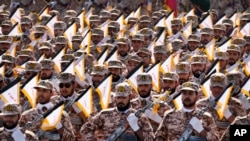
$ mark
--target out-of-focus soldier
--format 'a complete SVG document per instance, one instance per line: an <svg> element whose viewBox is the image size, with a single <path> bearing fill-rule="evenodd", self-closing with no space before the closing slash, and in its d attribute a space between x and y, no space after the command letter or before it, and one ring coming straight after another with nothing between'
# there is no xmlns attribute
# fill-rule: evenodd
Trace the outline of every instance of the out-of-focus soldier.
<svg viewBox="0 0 250 141"><path fill-rule="evenodd" d="M206 28L202 28L200 31L201 37L201 46L203 47L213 39L214 35L213 29L205 27Z"/></svg>
<svg viewBox="0 0 250 141"><path fill-rule="evenodd" d="M144 47L146 47L147 48L153 40L154 38L154 31L152 29L148 28L144 28L140 30L139 33L140 34L144 35Z"/></svg>
<svg viewBox="0 0 250 141"><path fill-rule="evenodd" d="M121 126L124 126L125 122L129 124L128 128L119 138L119 139L124 140L141 140L152 141L153 139L153 131L149 121L148 120L143 113L138 116L139 117L135 116L135 111L131 106L130 102L131 98L131 86L127 83L123 82L116 85L115 92L115 99L116 107L104 110L99 113L82 126L81 130L81 134L84 139L84 140L88 141L92 140L96 140L98 134L94 133L98 131L102 132L101 136L102 135L104 139L107 139L115 130Z"/></svg>
<svg viewBox="0 0 250 141"><path fill-rule="evenodd" d="M142 60L141 59L139 56L135 54L136 55L129 54L126 59L126 62L127 72L128 70L127 74L128 74L140 64Z"/></svg>
<svg viewBox="0 0 250 141"><path fill-rule="evenodd" d="M139 30L145 28L151 28L152 24L151 19L152 18L147 15L142 15L141 17L140 15L139 22Z"/></svg>
<svg viewBox="0 0 250 141"><path fill-rule="evenodd" d="M240 18L239 29L241 29L249 22L250 18L250 13L243 13Z"/></svg>
<svg viewBox="0 0 250 141"><path fill-rule="evenodd" d="M199 46L200 48L200 40L201 40L200 36L195 34L192 34L188 36L188 41L186 47L183 49L187 52L193 53Z"/></svg>
<svg viewBox="0 0 250 141"><path fill-rule="evenodd" d="M166 99L168 105L172 108L174 108L174 104L172 100L170 100L174 98L173 97L179 93L179 86L180 86L178 82L179 81L179 77L177 73L175 72L167 72L163 74L161 82L162 92L162 93L166 93L166 92L170 93L168 95L168 99Z"/></svg>
<svg viewBox="0 0 250 141"><path fill-rule="evenodd" d="M6 84L4 80L4 78L1 72L0 74L0 90L6 86Z"/></svg>
<svg viewBox="0 0 250 141"><path fill-rule="evenodd" d="M6 35L0 35L0 55L3 55L8 49L9 51L10 46L11 48L12 38L10 36Z"/></svg>
<svg viewBox="0 0 250 141"><path fill-rule="evenodd" d="M55 54L55 52L53 50L53 45L48 41L43 41L45 42L41 42L38 46L38 49L41 55L45 55L43 56L38 56L40 57L44 57L44 59L48 59L52 58Z"/></svg>
<svg viewBox="0 0 250 141"><path fill-rule="evenodd" d="M119 60L121 60L123 62L126 60L130 51L130 42L128 38L122 37L116 40L118 41L116 41L118 56L119 56Z"/></svg>
<svg viewBox="0 0 250 141"><path fill-rule="evenodd" d="M233 123L229 124L232 125L250 125L250 113L247 113L249 114L242 117L236 117ZM220 141L229 141L230 139L230 126L228 126L226 130L220 139ZM232 137L232 134L231 135Z"/></svg>
<svg viewBox="0 0 250 141"><path fill-rule="evenodd" d="M111 18L111 13L110 12L106 10L102 10L100 13L100 18L101 24L102 24L107 21L107 20Z"/></svg>
<svg viewBox="0 0 250 141"><path fill-rule="evenodd" d="M159 11L154 11L152 14L152 24L154 25L164 14Z"/></svg>
<svg viewBox="0 0 250 141"><path fill-rule="evenodd" d="M111 9L110 11L111 17L109 18L113 21L116 21L121 12L119 9L113 8L115 9Z"/></svg>
<svg viewBox="0 0 250 141"><path fill-rule="evenodd" d="M100 19L98 15L91 15L89 18L89 26L91 29L98 28L101 24L101 23Z"/></svg>
<svg viewBox="0 0 250 141"><path fill-rule="evenodd" d="M25 49L21 49L21 50L16 58L17 58L17 60L16 64L20 66L24 64L25 62L30 61L35 61L36 60L34 56L34 52L29 48Z"/></svg>
<svg viewBox="0 0 250 141"><path fill-rule="evenodd" d="M250 52L250 35L245 35L244 38L246 42L244 51L243 58L245 58L249 56Z"/></svg>
<svg viewBox="0 0 250 141"><path fill-rule="evenodd" d="M188 127L191 131L191 134L189 135L188 140L197 140L218 141L219 138L216 134L216 128L212 115L206 112L201 115L197 116L201 111L201 109L197 108L196 105L197 105L197 101L199 98L198 91L199 87L197 83L191 82L187 82L183 83L180 89L182 98L181 98L183 105L182 109L178 110L169 110L164 113L163 121L162 121L155 134L155 140L158 141L168 141L177 140L181 138L184 132Z"/></svg>
<svg viewBox="0 0 250 141"><path fill-rule="evenodd" d="M36 75L40 72L41 68L41 64L39 62L35 61L29 61L25 63L25 69L23 73L23 77L22 84L25 84L27 80L28 80L32 77Z"/></svg>
<svg viewBox="0 0 250 141"><path fill-rule="evenodd" d="M154 56L155 62L161 62L162 63L169 57L170 53L170 52L167 48L167 46L163 45L158 45L154 47Z"/></svg>
<svg viewBox="0 0 250 141"><path fill-rule="evenodd" d="M49 14L45 14L41 16L40 23L42 25L46 25L52 16Z"/></svg>
<svg viewBox="0 0 250 141"><path fill-rule="evenodd" d="M65 25L69 25L71 22L71 20L72 18L77 16L77 12L74 10L67 10L65 13L63 21L67 24Z"/></svg>
<svg viewBox="0 0 250 141"><path fill-rule="evenodd" d="M219 72L223 73L227 73L226 72L228 61L229 55L226 51L222 51L216 50L215 53L215 57L214 58L219 60L220 68L219 67Z"/></svg>
<svg viewBox="0 0 250 141"><path fill-rule="evenodd" d="M11 13L7 10L1 10L0 13L0 25L4 20L8 20L10 18L8 18L10 14Z"/></svg>
<svg viewBox="0 0 250 141"><path fill-rule="evenodd" d="M132 51L130 52L134 53L138 53L138 51L142 48L144 48L144 35L142 34L136 34L132 37L131 44L132 42L131 46L132 44L132 50L131 48Z"/></svg>
<svg viewBox="0 0 250 141"><path fill-rule="evenodd" d="M130 29L139 21L137 17L131 17L129 18L128 19L128 24L127 22L128 28L129 29Z"/></svg>
<svg viewBox="0 0 250 141"><path fill-rule="evenodd" d="M231 96L236 98L240 100L242 104L244 109L249 113L250 109L250 104L247 99L247 98L241 91L241 86L245 79L244 77L245 77L243 73L239 71L231 71L226 74L229 84L231 82L233 85L232 93Z"/></svg>
<svg viewBox="0 0 250 141"><path fill-rule="evenodd" d="M57 77L56 79L57 74L54 68L55 63L54 62L53 60L49 59L44 59L40 61L41 65L41 70L39 76L39 80L48 80L54 84L54 88L56 89L53 89L53 93L56 94L60 93L59 92L59 87L57 83Z"/></svg>
<svg viewBox="0 0 250 141"><path fill-rule="evenodd" d="M116 90L114 89L116 85L122 82L123 82L124 78L124 76L122 76L122 72L123 66L122 62L119 60L110 60L108 63L108 72L112 74L112 91Z"/></svg>
<svg viewBox="0 0 250 141"><path fill-rule="evenodd" d="M2 57L1 63L2 63L4 68L3 73L4 71L4 77L5 79L4 80L6 84L7 85L13 81L14 81L18 74L16 70L17 69L13 69L16 67L16 58L13 56L6 54L2 55Z"/></svg>
<svg viewBox="0 0 250 141"><path fill-rule="evenodd" d="M100 56L101 50L100 52L100 47L97 46L99 42L100 43L104 37L104 31L102 29L98 28L96 28L92 29L91 39L92 43L92 45L90 47L90 53L96 58L98 58L99 54Z"/></svg>
<svg viewBox="0 0 250 141"><path fill-rule="evenodd" d="M119 23L115 21L111 21L108 25L108 34L110 37L110 43L114 43L116 38L117 38L117 35L120 30L120 24Z"/></svg>
<svg viewBox="0 0 250 141"><path fill-rule="evenodd" d="M180 86L181 85L185 82L189 82L188 81L193 78L191 78L192 76L191 67L190 63L185 61L186 62L178 62L176 65L176 73L178 74L179 78L178 83L179 81Z"/></svg>
<svg viewBox="0 0 250 141"><path fill-rule="evenodd" d="M57 141L62 140L74 140L75 138L75 134L74 136L73 129L72 124L71 124L69 115L64 111L63 111L61 119L54 129L47 131L42 130L41 127L42 124L42 120L38 121L32 123L33 120L39 116L39 114L43 114L54 107L56 104L51 98L53 95L53 84L47 80L42 80L33 88L37 89L38 96L37 97L37 103L36 107L29 110L23 112L20 119L19 123L21 127L24 127L27 123L31 122L32 124L30 128L29 129L35 133L39 135L39 140L42 141L46 141L53 140Z"/></svg>
<svg viewBox="0 0 250 141"><path fill-rule="evenodd" d="M145 72L150 69L151 65L152 65L151 60L152 53L151 52L148 48L143 47L143 48L140 49L137 53L137 55L141 58L143 65L144 72Z"/></svg>
<svg viewBox="0 0 250 141"><path fill-rule="evenodd" d="M192 9L192 5L191 1L187 0L180 0L178 1L177 2L177 10L180 15L182 12L188 12Z"/></svg>
<svg viewBox="0 0 250 141"><path fill-rule="evenodd" d="M38 137L33 132L28 130L24 131L19 127L18 122L19 122L22 111L20 106L18 104L12 103L7 103L2 107L0 115L2 117L3 121L3 127L1 128L0 129L1 140L7 140L14 141L18 140L27 141L38 141Z"/></svg>
<svg viewBox="0 0 250 141"><path fill-rule="evenodd" d="M42 11L41 10L49 3L45 0L38 1L28 0L19 0L20 7L24 8L26 13L28 14L34 12L38 13Z"/></svg>
<svg viewBox="0 0 250 141"><path fill-rule="evenodd" d="M240 55L240 60L243 56L245 51L246 40L243 38L236 38L232 39L232 40L231 44L235 44L235 45L239 46L241 52Z"/></svg>
<svg viewBox="0 0 250 141"><path fill-rule="evenodd" d="M182 21L178 18L173 18L171 21L171 29L172 35L174 35L180 31L182 30L183 26Z"/></svg>
<svg viewBox="0 0 250 141"><path fill-rule="evenodd" d="M243 109L242 104L240 101L233 97L230 97L224 113L224 117L221 119L220 120L217 111L216 113L215 99L218 98L225 88L228 82L226 77L224 74L220 73L215 73L211 75L210 80L210 89L211 93L210 97L201 99L198 101L197 106L199 108L203 108L207 106L209 104L215 103L213 108L208 109L208 112L212 114L216 124L217 129L216 129L219 136L219 138L220 138L228 126L234 121L235 117L239 116L243 116L246 115L246 111Z"/></svg>
<svg viewBox="0 0 250 141"><path fill-rule="evenodd" d="M1 23L1 26L0 30L1 28L0 34L7 35L8 35L8 34L12 28L12 24L10 20L5 20Z"/></svg>
<svg viewBox="0 0 250 141"><path fill-rule="evenodd" d="M81 48L81 46L80 46L83 39L84 38L80 35L75 35L73 36L72 37L72 42L71 40L72 44L72 53L75 52Z"/></svg>
<svg viewBox="0 0 250 141"><path fill-rule="evenodd" d="M214 35L215 40L216 38L216 45L219 46L219 45L227 40L226 35L225 37L226 27L222 24L218 24L214 25L213 29Z"/></svg>
<svg viewBox="0 0 250 141"><path fill-rule="evenodd" d="M233 25L234 25L232 20L230 19L224 19L222 22L222 24L226 27L225 34L226 37L230 37L234 29Z"/></svg>
<svg viewBox="0 0 250 141"><path fill-rule="evenodd" d="M228 46L226 52L227 50L228 56L229 54L228 59L228 67L233 66L236 62L240 60L241 56L241 50L239 46L234 44L232 44Z"/></svg>
<svg viewBox="0 0 250 141"><path fill-rule="evenodd" d="M28 37L31 31L33 26L32 21L32 19L28 16L24 16L22 17L21 18L21 26L20 24L22 32L22 33L27 35Z"/></svg>
<svg viewBox="0 0 250 141"><path fill-rule="evenodd" d="M55 37L62 36L63 36L63 34L66 29L66 24L62 21L56 21L54 24L54 35Z"/></svg>
<svg viewBox="0 0 250 141"><path fill-rule="evenodd" d="M152 78L150 74L145 73L141 73L136 76L137 85L137 90L139 95L140 96L131 100L131 107L137 110L144 107L149 103L156 101L160 97L156 97L157 93L152 90ZM160 102L158 103L154 103L157 104L153 106L146 110L144 113L150 120L150 122L153 128L153 131L157 131L156 130L162 120L163 116L165 111L170 109L170 107L165 102L160 100ZM156 105L159 104L160 106L156 108Z"/></svg>
<svg viewBox="0 0 250 141"><path fill-rule="evenodd" d="M187 17L187 23L190 22L192 23L192 31L194 34L197 30L197 28L199 24L199 20L198 16L194 15L190 15L188 16Z"/></svg>
<svg viewBox="0 0 250 141"><path fill-rule="evenodd" d="M67 42L68 44L68 41L65 36L59 36L55 38L53 49L55 51L55 55L56 54L63 49L64 49L65 52L64 53L70 52L71 51L70 48L69 49ZM55 57L54 55L52 58Z"/></svg>
<svg viewBox="0 0 250 141"><path fill-rule="evenodd" d="M60 64L61 72L65 71L67 67L68 67L70 63L73 63L71 62L75 59L73 55L74 54L65 54L61 56Z"/></svg>
<svg viewBox="0 0 250 141"><path fill-rule="evenodd" d="M191 61L191 71L193 75L193 79L195 83L196 82L198 84L200 84L204 79L205 78L206 66L208 62L207 61L207 57L204 55L198 55L196 54L192 56Z"/></svg>

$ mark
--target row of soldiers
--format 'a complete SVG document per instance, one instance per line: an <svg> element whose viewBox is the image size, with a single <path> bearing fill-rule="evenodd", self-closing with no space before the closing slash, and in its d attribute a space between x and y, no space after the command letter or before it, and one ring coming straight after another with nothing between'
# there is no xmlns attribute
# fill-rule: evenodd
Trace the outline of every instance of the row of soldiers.
<svg viewBox="0 0 250 141"><path fill-rule="evenodd" d="M246 35L242 38L234 38L225 51L215 50L215 58L209 60L205 51L205 45L215 38L218 46L231 36L234 28L233 21L229 19L222 20L222 24L215 24L213 29L206 27L198 30L197 25L200 19L194 15L188 17L188 22L193 22L193 34L189 35L186 41L173 38L184 28L182 20L175 18L171 20L171 35L166 35L166 42L160 45L155 46L153 51L147 48L161 30L157 31L153 27L153 23L162 16L169 13L165 10L158 10L152 17L145 15L128 19L128 30L138 23L139 27L138 33L132 35L130 31L125 32L124 37L117 38L120 28L119 22L114 21L119 15L119 9L113 9L112 13L108 11L103 11L98 15L89 16L89 27L92 31L89 55L80 45L83 39L80 28L80 22L74 10L68 10L63 18L54 24L54 37L49 34L45 26L46 16L61 15L55 11L50 11L50 14L43 16L41 21L37 22L29 16L23 15L20 22L21 29L23 34L12 37L7 35L12 26L10 20L8 11L0 11L2 17L1 30L4 35L0 36L1 55L1 62L4 74L0 75L1 89L4 89L19 76L23 79L20 84L25 85L33 76L38 75L40 81L32 87L37 90L37 105L32 109L27 96L22 93L20 105L9 103L3 105L1 113L3 124L1 131L2 139L11 137L16 140L105 140L115 133L119 133L120 126L127 129L118 137L122 140L178 140L186 129L191 125L192 133L188 136L188 140L224 140L229 134L222 135L238 116L247 116L250 107L248 98L240 92L241 85L249 74L242 63L238 71L227 71L230 67L248 57L249 53L250 35ZM41 129L42 120L36 121L34 120L54 107L58 103L62 101L66 104L80 95L89 85L93 90L91 106L92 113L87 115L74 103L64 111L60 120L53 129L45 131ZM153 86L153 77L147 72L154 66L152 60L162 63L171 55L177 56L181 52L178 62L174 65L168 64L170 68L174 68L160 74L160 91L155 90ZM108 74L112 74L112 93L110 97L109 109L102 109L101 98L97 88ZM218 107L213 104L227 86L228 82L233 82L232 96L224 113L224 117L220 119L217 111ZM71 72L63 72L71 61L79 58L84 55L86 81L81 81L78 76ZM220 65L219 73L211 74L209 88L211 92L210 97L206 97L200 86L204 78L204 74L218 58ZM78 35L72 36L72 49L68 45L67 38L62 35L72 19L78 23ZM107 65L97 64L99 56L107 49L111 52L117 48L118 60L108 60ZM126 76L142 63L144 73L139 73L136 78L136 89L126 82ZM106 36L99 26L105 22L105 18L112 20L108 25L109 41L99 44ZM173 101L174 97L181 94L183 107L177 111ZM244 13L240 18L239 26L243 28L249 21L249 13ZM63 49L67 50L62 56L60 62L53 62L54 57ZM15 38L16 50L15 54L9 54L8 51L13 43ZM60 66L62 72L56 73L55 64ZM207 111L201 115L201 109L208 106ZM29 123L33 124L26 131L22 131ZM37 39L37 44L30 48L30 44ZM24 63L24 70L16 68ZM167 43L171 43L172 49L167 48ZM210 14L216 16L216 12L211 11ZM153 106L143 109L153 102Z"/></svg>

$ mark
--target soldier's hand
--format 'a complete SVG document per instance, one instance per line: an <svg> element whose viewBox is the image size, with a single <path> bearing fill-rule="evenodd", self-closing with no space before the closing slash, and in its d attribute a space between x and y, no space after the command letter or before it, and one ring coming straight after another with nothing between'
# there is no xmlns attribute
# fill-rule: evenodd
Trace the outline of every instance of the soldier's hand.
<svg viewBox="0 0 250 141"><path fill-rule="evenodd" d="M201 133L204 129L202 125L202 122L196 117L192 117L192 118L189 123L193 128L195 130L199 133Z"/></svg>
<svg viewBox="0 0 250 141"><path fill-rule="evenodd" d="M134 115L136 114L132 113L127 117L127 120L129 124L133 131L135 131L135 132L139 130L140 128L138 124L138 118Z"/></svg>

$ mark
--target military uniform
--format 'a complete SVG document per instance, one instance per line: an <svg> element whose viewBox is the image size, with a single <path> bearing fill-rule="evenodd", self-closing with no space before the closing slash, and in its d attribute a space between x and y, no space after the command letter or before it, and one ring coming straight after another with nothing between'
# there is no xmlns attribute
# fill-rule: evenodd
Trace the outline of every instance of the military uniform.
<svg viewBox="0 0 250 141"><path fill-rule="evenodd" d="M218 136L216 135L215 124L211 114L207 113L208 112L203 113L200 115L201 110L194 106L193 105L191 110L191 106L187 108L186 109L184 105L183 108L179 110L169 110L165 112L163 119L155 134L155 140L158 141L169 141L178 140L182 137L184 132L187 128L191 129L191 133L187 138L188 141L200 140L200 141L204 140L211 141L218 141ZM184 92L185 91L192 91L192 95L196 92L197 92L199 88L198 84L197 84L193 82L185 82L187 83L183 83L180 90ZM186 92L185 95L189 94L190 96L190 92ZM187 136L189 134L187 134L183 136ZM182 102L184 101L182 98ZM194 94L197 95L197 93Z"/></svg>
<svg viewBox="0 0 250 141"><path fill-rule="evenodd" d="M208 109L208 112L212 114L214 118L219 136L220 138L226 129L230 124L229 120L227 119L230 118L232 116L236 117L238 116L242 116L246 115L246 111L244 110L242 105L240 101L233 97L231 97L228 102L227 107L224 113L224 117L221 119L219 119L219 117L215 107ZM211 75L210 80L210 87L219 87L222 89L225 87L226 83L226 77L224 74L218 73L214 73L216 74ZM212 103L214 103L214 101L215 97L212 95L208 98L200 99L197 104L198 109L199 108L203 108Z"/></svg>
<svg viewBox="0 0 250 141"><path fill-rule="evenodd" d="M242 117L236 117L236 118L232 124L230 125L250 125L250 114L247 115ZM229 141L230 139L230 126L229 126L224 133L220 139L220 141Z"/></svg>
<svg viewBox="0 0 250 141"><path fill-rule="evenodd" d="M55 126L57 127L51 130L45 131L40 128L42 124L42 120L36 121L34 124L33 120L38 116L47 112L48 110L53 108L56 103L53 99L49 99L52 101L45 104L42 104L38 103L36 107L29 110L23 112L20 119L19 123L21 127L24 127L27 123L32 122L33 122L31 126L29 129L37 134L39 138L39 140L43 141L56 140L54 141L65 140L74 140L75 138L75 136L73 130L72 124L71 124L69 115L64 111L62 112L62 116L60 122ZM43 80L39 82L37 86L34 87L35 89L40 88L52 90L53 86L53 84L47 80ZM59 130L63 130L62 133L64 134L60 134L59 131Z"/></svg>
<svg viewBox="0 0 250 141"><path fill-rule="evenodd" d="M17 124L17 126L11 129L6 129L8 128L1 127L0 130L1 141L15 141L19 140L32 141L38 141L38 139L36 135L32 132L28 130L25 130L24 134L22 130ZM2 108L2 114L1 112L0 116L4 116L17 115L21 114L21 109L18 104L10 103L6 103Z"/></svg>

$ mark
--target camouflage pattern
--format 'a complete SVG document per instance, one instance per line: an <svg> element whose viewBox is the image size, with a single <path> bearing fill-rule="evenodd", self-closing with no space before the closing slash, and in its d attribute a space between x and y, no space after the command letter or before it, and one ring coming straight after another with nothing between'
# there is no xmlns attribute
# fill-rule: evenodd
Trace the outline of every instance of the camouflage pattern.
<svg viewBox="0 0 250 141"><path fill-rule="evenodd" d="M232 124L230 125L250 125L250 114L247 115L242 117L236 117L236 118ZM220 139L220 141L229 141L230 139L230 126L229 126L224 133Z"/></svg>
<svg viewBox="0 0 250 141"><path fill-rule="evenodd" d="M131 108L126 112L124 113L119 112L116 108L111 108L102 111L95 116L82 126L81 130L81 134L85 141L91 141L95 140L94 132L98 130L102 130L104 135L104 138L107 139L115 130L117 128L121 126L121 124L125 123L128 121L126 119L129 114L135 112L135 110ZM153 141L153 131L151 126L145 115L142 114L138 119L138 124L142 131L142 133L145 139L144 141ZM128 135L135 136L135 134L132 128L128 127L128 128L124 134L122 135Z"/></svg>
<svg viewBox="0 0 250 141"><path fill-rule="evenodd" d="M4 130L3 126L1 129L0 127L0 131L1 141L15 141L13 137L12 138L12 133L5 130ZM28 130L26 130L24 134L25 134L25 141L39 141L36 135L32 132Z"/></svg>
<svg viewBox="0 0 250 141"><path fill-rule="evenodd" d="M238 116L242 116L246 115L246 111L244 110L242 105L240 101L237 99L233 97L231 97L228 102L229 109L233 116L237 117ZM228 125L230 124L228 120L227 120L224 116L222 120L220 120L218 115L215 109L212 108L207 111L207 112L211 113L213 115L216 125L217 125L217 129L216 129L218 132L219 137L223 136L222 135L225 131L227 127L223 127L219 125L219 122L228 123ZM209 98L202 98L204 99L200 99L197 103L197 107L199 108L203 108L205 107L210 103L208 102L213 99Z"/></svg>
<svg viewBox="0 0 250 141"><path fill-rule="evenodd" d="M195 109L195 110L189 113L187 112L183 112L182 110L176 111L174 110L170 110L165 112L163 120L157 130L155 134L155 141L174 141L178 140L181 135L185 130L187 128L187 124L195 114L196 114L200 111L197 109ZM206 140L209 141L218 141L219 138L217 136L215 132L215 125L214 121L212 117L209 113L205 113L199 118L202 120L202 124L205 131L205 134L198 133L195 129L191 134L191 136L206 137Z"/></svg>
<svg viewBox="0 0 250 141"><path fill-rule="evenodd" d="M63 135L61 135L61 139L59 140L71 140L73 141L75 138L75 134L74 136L73 129L72 124L71 124L69 115L64 111L61 118L61 122L63 127L62 126L63 131ZM33 108L29 110L23 112L20 119L19 124L21 127L25 126L26 123L31 122L32 122L34 118L35 118L41 114L41 113L37 108ZM40 128L42 121L38 121L34 123L33 124L29 129L35 133L37 133ZM43 136L38 139L41 141L49 141L49 139L45 138ZM49 132L58 133L58 130L55 129L55 130Z"/></svg>
<svg viewBox="0 0 250 141"><path fill-rule="evenodd" d="M146 100L142 98L138 97L139 98L136 98L132 100L131 99L131 104L132 108L136 109L137 110L142 108L146 106L147 104L147 100ZM170 107L164 102L162 101L158 104L160 104L159 106L161 107L157 108L157 112L160 117L163 118L164 114L164 112L170 109ZM148 118L149 119L153 129L153 131L157 131L156 130L159 125L160 124ZM152 96L157 94L156 93L152 91L151 92L151 97L149 97L148 102L153 102L157 100L157 99ZM154 108L149 109L151 110Z"/></svg>

